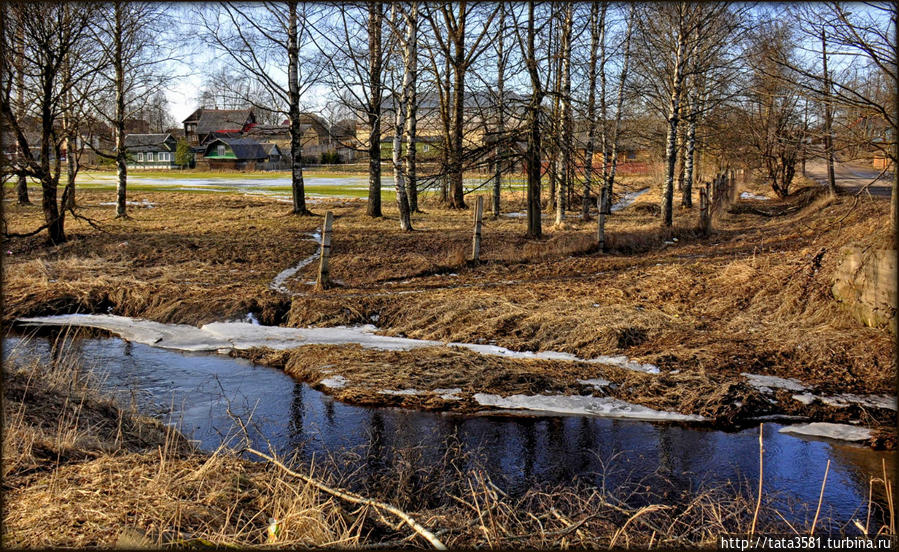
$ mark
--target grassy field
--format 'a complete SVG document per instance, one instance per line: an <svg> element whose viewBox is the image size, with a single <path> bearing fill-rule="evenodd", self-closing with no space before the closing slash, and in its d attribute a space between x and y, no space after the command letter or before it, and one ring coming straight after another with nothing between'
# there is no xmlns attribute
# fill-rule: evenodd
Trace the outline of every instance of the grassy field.
<svg viewBox="0 0 899 552"><path fill-rule="evenodd" d="M256 314L263 323L302 326L377 323L383 333L448 342L491 343L521 351L560 350L583 358L620 354L661 367L665 377L648 377L607 367L563 366L557 363L510 359L493 364L500 378L477 378L479 361L447 347L392 356L389 375L380 358L354 348L316 351L319 361L299 368L285 355L252 352L258 358L287 368L315 386L325 375L318 367L337 363L353 373L353 385L333 393L343 400L367 404L393 403L426 408L473 408L470 396L478 392L591 392L575 382L588 372L621 383L614 395L638 404L703 415L726 428L757 415L780 412L827 420L864 417L887 422L894 414L802 404L785 394L774 408L739 376L744 372L799 378L824 393L892 393L895 372L890 331L863 327L830 297L831 278L842 246L888 247L888 202L821 197L809 188L784 201L742 201L716 218L711 236L698 235L696 210L676 209L674 228L662 231L657 216L658 190L654 188L632 206L610 217L607 253L595 251L595 224L571 212L560 227L544 218L544 239L525 239L525 218L485 216L480 264L467 262L471 245L471 211L448 210L427 195L413 220L414 232L400 232L394 203L386 201L384 218L366 217L364 201L345 199L318 200L311 205L316 217L295 217L278 200L227 193L197 194L134 191L129 198L145 206L132 207L130 220L114 219L107 192L86 189L79 192L80 213L96 221L99 231L80 220L68 221L69 243L47 248L41 236L7 242L4 323L21 316L70 312L110 312L168 322L199 323ZM319 227L325 210L335 213L331 275L340 285L326 292L313 291L314 262L285 282L289 295L269 288L276 274L318 251L306 234ZM456 369L471 375L458 405L377 394L390 375L394 388L444 388ZM41 225L39 208L5 203L9 231L22 232ZM504 194L504 212L522 212L525 198L521 191ZM621 190L648 187L650 180L630 178Z"/></svg>

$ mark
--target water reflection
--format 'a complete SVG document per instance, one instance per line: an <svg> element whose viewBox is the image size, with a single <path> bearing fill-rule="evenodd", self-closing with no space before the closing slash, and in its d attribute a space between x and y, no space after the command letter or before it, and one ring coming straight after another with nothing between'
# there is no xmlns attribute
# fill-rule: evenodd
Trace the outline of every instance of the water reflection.
<svg viewBox="0 0 899 552"><path fill-rule="evenodd" d="M369 408L346 405L287 377L283 372L223 356L178 353L111 338L75 340L74 346L90 368L105 374L105 385L127 403L135 399L139 408L164 414L207 449L215 449L225 437L239 435L233 417L251 421L246 426L254 448L272 447L284 455L297 454L301 459L320 464L323 456L338 455L350 470L357 470L360 480L370 480L402 454L404 461L417 463L418 467L437 466L447 454L461 470L482 466L493 481L509 494L519 493L536 484L565 483L577 479L612 489L623 482L642 480L660 494L707 485L747 485L758 478L758 427L732 433L669 425L578 416L533 417L484 415L471 417L388 408ZM778 424L764 425L765 456L764 493L788 512L793 501L816 504L827 460L832 461L824 496L824 513L830 513L837 522L847 522L866 509L870 476L880 477L884 460L894 481L893 455L859 447L804 439L778 433ZM19 338L6 338L4 355L17 345L48 360L60 354L46 339L33 339L25 345Z"/></svg>

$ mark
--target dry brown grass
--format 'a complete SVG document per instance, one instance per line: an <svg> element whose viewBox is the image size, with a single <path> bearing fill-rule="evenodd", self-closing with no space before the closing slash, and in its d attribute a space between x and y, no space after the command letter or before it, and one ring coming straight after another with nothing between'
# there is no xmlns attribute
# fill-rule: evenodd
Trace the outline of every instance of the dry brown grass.
<svg viewBox="0 0 899 552"><path fill-rule="evenodd" d="M51 367L29 359L12 360L4 365L3 481L4 485L3 547L135 547L145 545L264 545L269 516L278 519L282 528L276 544L288 546L351 546L359 542L364 518L354 525L334 498L324 495L312 486L297 483L270 466L244 460L225 450L212 454L196 452L180 434L160 422L124 408L98 391L96 383L73 355L63 351Z"/></svg>
<svg viewBox="0 0 899 552"><path fill-rule="evenodd" d="M822 199L802 190L787 201L740 202L716 218L710 237L695 235L697 212L676 208L674 228L662 231L653 208L660 195L655 187L629 208L611 216L607 232L609 251L600 255L594 245L595 224L570 215L563 226L553 227L546 218L544 240L525 240L523 218L484 218L481 264L470 265L471 211L452 211L427 200L413 220L416 232L399 232L394 205L385 203L385 218L367 218L362 202L338 201L315 207L318 213L330 208L336 215L330 275L342 285L325 293L313 292L314 262L286 283L296 295L292 299L267 289L274 275L316 251L305 235L321 224L321 217L291 217L280 203L225 194L136 193L134 199L157 202L157 208L136 210L132 221L111 220L111 209L95 207L102 193L85 191L78 197L86 215L103 220L104 233L72 221L70 243L48 249L36 238L11 242L6 258L4 318L58 312L111 312L169 322L197 323L255 313L263 323L301 326L369 323L376 314L385 333L432 339L474 342L489 341L517 350L560 350L586 358L600 354L623 354L670 369L733 376L744 370L799 378L833 391L889 392L893 386L892 340L888 331L862 327L830 298L830 281L841 247L854 242L867 247L886 247L888 202L846 198ZM39 222L37 207L6 206L11 231L23 231ZM504 197L508 212L523 208L523 193ZM650 179L630 179L628 189L641 189Z"/></svg>
<svg viewBox="0 0 899 552"><path fill-rule="evenodd" d="M191 450L177 432L120 407L99 392L75 358L62 352L52 367L27 361L7 363L4 409L4 546L19 548L70 547L214 546L243 547L422 547L425 541L411 537L411 532L367 508L354 508L269 464L250 462L222 449L210 455ZM450 547L547 548L629 546L712 546L719 534L746 533L754 514L755 498L750 483L672 493L667 485L628 479L613 489L577 483L553 487L534 487L517 497L510 497L492 483L476 463L461 461L451 453L425 471L412 469L416 449L398 451L393 463L379 476L365 479L365 489L374 498L396 504L410 512ZM869 504L864 530L869 534L891 534L895 514L883 497L890 494L890 482L876 472L870 482L875 500ZM806 534L807 527L782 521L785 511L776 510L767 496L762 498L756 533ZM315 471L334 484L354 479L345 465L326 463ZM274 543L265 543L269 516L279 520L281 531ZM36 450L50 450L50 456L43 456Z"/></svg>

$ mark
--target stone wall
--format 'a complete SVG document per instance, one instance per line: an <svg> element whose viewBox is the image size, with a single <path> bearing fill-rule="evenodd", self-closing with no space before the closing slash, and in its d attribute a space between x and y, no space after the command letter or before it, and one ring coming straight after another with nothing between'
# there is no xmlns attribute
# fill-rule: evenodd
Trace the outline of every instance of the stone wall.
<svg viewBox="0 0 899 552"><path fill-rule="evenodd" d="M835 273L832 291L835 298L846 306L855 317L865 324L872 327L891 327L895 332L896 324L895 320L897 300L897 255L895 250L866 250L856 247L846 247L840 250L841 260Z"/></svg>

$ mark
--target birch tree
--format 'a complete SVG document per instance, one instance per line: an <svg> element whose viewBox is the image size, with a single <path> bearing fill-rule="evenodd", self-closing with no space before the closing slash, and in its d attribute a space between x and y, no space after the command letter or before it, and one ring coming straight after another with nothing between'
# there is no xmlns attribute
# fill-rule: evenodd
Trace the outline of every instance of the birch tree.
<svg viewBox="0 0 899 552"><path fill-rule="evenodd" d="M173 23L167 13L167 8L154 3L115 1L103 6L102 17L96 27L95 36L105 55L107 69L100 72L106 83L105 89L109 94L98 95L93 104L94 109L110 124L114 132L115 146L113 155L100 151L100 155L114 158L117 171L116 218L127 218L127 168L128 156L125 145L125 123L143 108L152 96L159 92L172 78L167 65L174 59L166 45L166 31ZM110 102L103 101L110 97L114 98Z"/></svg>
<svg viewBox="0 0 899 552"><path fill-rule="evenodd" d="M227 2L214 9L196 11L206 42L226 55L239 75L258 84L258 90L265 91L264 95L244 98L250 105L274 110L286 116L289 122L292 196L292 214L304 216L313 215L306 207L302 155L302 128L300 122L303 95L318 81L324 65L316 52L310 52L312 28L318 24L317 6L290 0L286 2L268 2L256 6Z"/></svg>
<svg viewBox="0 0 899 552"><path fill-rule="evenodd" d="M555 221L556 225L562 224L567 206L567 197L570 193L572 169L571 171L572 157L571 158L572 139L571 86L571 47L573 28L573 3L567 1L564 12L564 19L561 37L561 66L560 79L561 87L559 92L561 105L559 117L561 136L561 145L559 189L559 196L556 206Z"/></svg>
<svg viewBox="0 0 899 552"><path fill-rule="evenodd" d="M402 155L403 137L411 132L406 125L408 119L414 117L414 96L418 32L418 3L414 0L407 10L399 3L393 4L390 24L398 38L396 42L402 61L402 87L398 98L396 85L393 90L394 132L392 157L395 189L401 229L405 231L411 231L410 205L408 199L405 179L406 171L403 162L409 163L409 149ZM410 145L414 149L414 140ZM390 72L395 75L397 71Z"/></svg>

